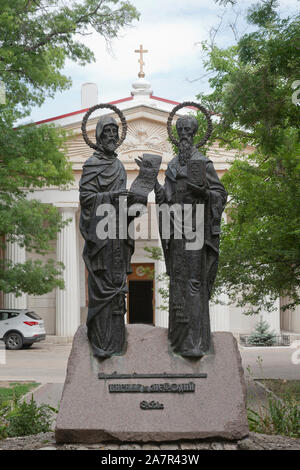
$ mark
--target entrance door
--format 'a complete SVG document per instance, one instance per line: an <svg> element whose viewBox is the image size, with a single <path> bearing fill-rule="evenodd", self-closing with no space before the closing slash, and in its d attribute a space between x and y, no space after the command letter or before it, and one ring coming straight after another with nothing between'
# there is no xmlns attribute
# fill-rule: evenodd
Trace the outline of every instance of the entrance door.
<svg viewBox="0 0 300 470"><path fill-rule="evenodd" d="M153 324L153 308L152 304L153 298L153 281L129 281L129 323L134 323Z"/></svg>
<svg viewBox="0 0 300 470"><path fill-rule="evenodd" d="M154 263L145 263L143 264L132 264L133 272L128 278L127 319L128 323L132 323L155 324L154 313L154 282L153 277L154 267Z"/></svg>

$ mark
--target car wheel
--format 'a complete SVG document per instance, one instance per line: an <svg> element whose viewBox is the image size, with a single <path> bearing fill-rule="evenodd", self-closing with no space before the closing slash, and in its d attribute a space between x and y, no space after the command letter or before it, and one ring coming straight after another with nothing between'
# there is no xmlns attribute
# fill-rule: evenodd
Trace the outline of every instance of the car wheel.
<svg viewBox="0 0 300 470"><path fill-rule="evenodd" d="M23 344L23 340L22 336L18 333L16 332L12 332L7 335L5 339L5 342L7 349L12 350L17 350L22 348Z"/></svg>

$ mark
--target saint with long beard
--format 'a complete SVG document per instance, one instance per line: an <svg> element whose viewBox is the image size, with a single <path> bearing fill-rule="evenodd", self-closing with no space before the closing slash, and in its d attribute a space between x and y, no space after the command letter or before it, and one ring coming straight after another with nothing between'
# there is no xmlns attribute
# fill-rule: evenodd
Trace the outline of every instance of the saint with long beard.
<svg viewBox="0 0 300 470"><path fill-rule="evenodd" d="M176 126L179 138L179 153L170 162L165 174L165 183L163 187L157 182L155 186L156 201L159 205L166 204L170 206L175 204L181 206L181 213L184 214L185 204L192 208L193 220L195 220L196 206L201 203L204 207L204 243L202 247L197 249L188 249L188 240L183 226L180 238L174 235L178 228L174 216L171 216L170 238L165 240L162 219L158 220L167 271L170 277L169 306L169 325L168 336L172 350L184 357L191 358L200 358L210 349L210 334L209 301L217 270L219 251L219 242L221 218L227 199L227 194L215 171L212 161L201 154L193 144L193 140L198 128L197 119L191 116L184 116L177 120ZM189 164L196 163L201 169L200 175L193 175L193 181L190 180Z"/></svg>
<svg viewBox="0 0 300 470"><path fill-rule="evenodd" d="M93 355L100 358L107 358L114 354L123 354L126 346L125 329L125 297L127 290L127 274L132 272L130 263L134 248L134 240L129 237L121 240L117 229L114 238L108 238L100 239L97 235L97 225L101 219L96 212L100 205L109 204L115 208L116 221L119 221L119 196L132 197L131 193L125 189L127 176L124 166L115 153L118 140L118 125L112 117L104 116L99 119L96 128L96 138L98 150L85 162L79 186L81 210L80 223L80 230L85 241L83 256L88 272L88 303L87 332Z"/></svg>

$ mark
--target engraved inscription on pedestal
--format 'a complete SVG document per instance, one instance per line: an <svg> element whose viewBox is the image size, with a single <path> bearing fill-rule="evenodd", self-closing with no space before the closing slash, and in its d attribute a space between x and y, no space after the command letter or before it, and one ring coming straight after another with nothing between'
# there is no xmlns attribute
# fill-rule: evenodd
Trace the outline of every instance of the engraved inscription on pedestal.
<svg viewBox="0 0 300 470"><path fill-rule="evenodd" d="M175 383L166 383L146 385L140 384L109 384L109 392L112 393L180 393L195 392L195 382L190 382L188 383L183 383L179 384Z"/></svg>
<svg viewBox="0 0 300 470"><path fill-rule="evenodd" d="M152 401L151 402L147 401L143 401L141 402L140 403L140 408L143 410L163 410L164 408L164 404L158 402Z"/></svg>

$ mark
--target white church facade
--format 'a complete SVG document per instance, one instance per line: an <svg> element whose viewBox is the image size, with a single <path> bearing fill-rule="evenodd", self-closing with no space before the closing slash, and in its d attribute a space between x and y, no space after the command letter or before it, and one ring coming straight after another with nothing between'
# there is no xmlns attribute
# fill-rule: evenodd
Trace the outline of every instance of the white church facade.
<svg viewBox="0 0 300 470"><path fill-rule="evenodd" d="M65 289L56 289L42 296L23 295L17 298L13 294L4 295L4 308L28 308L37 312L44 320L47 334L71 339L81 323L85 322L88 301L87 282L87 274L82 257L83 239L79 230L79 218L80 212L78 187L83 165L92 152L83 139L81 132L81 121L88 107L97 102L90 102L78 111L42 121L36 124L51 122L73 132L68 144L68 156L72 164L74 176L74 183L64 190L54 187L45 188L31 193L30 197L58 207L62 214L63 219L71 219L59 234L48 256L64 263L65 267L64 273ZM138 173L138 167L134 159L145 153L157 154L163 158L158 180L163 185L165 168L173 156L173 151L168 139L166 124L169 112L179 103L154 96L150 84L141 77L134 85L129 97L113 102L124 114L128 125L127 137L117 152L126 169L128 177L128 189ZM128 278L127 314L125 319L129 323L147 323L164 327L168 327L168 311L161 308L163 301L160 291L161 283L157 278L165 269L164 262L151 259L144 247L160 247L154 207L154 193L150 193L148 211L138 223L140 236L135 243L135 252L132 259L133 272ZM259 317L247 317L240 308L227 305L224 297L224 305L212 304L210 308L212 331L230 331L237 335L251 332ZM280 301L279 298L272 313L260 312L273 330L279 333L281 329L300 332L299 312L280 313ZM234 158L234 153L220 148L216 145L209 150L208 156L213 162L219 178L227 171ZM7 245L7 256L15 262L19 262L39 256L29 252L15 244ZM100 115L111 113L107 108L92 114L87 125L88 136L94 141L96 124ZM144 268L155 269L155 276L150 278ZM187 109L181 109L182 113L190 111Z"/></svg>

